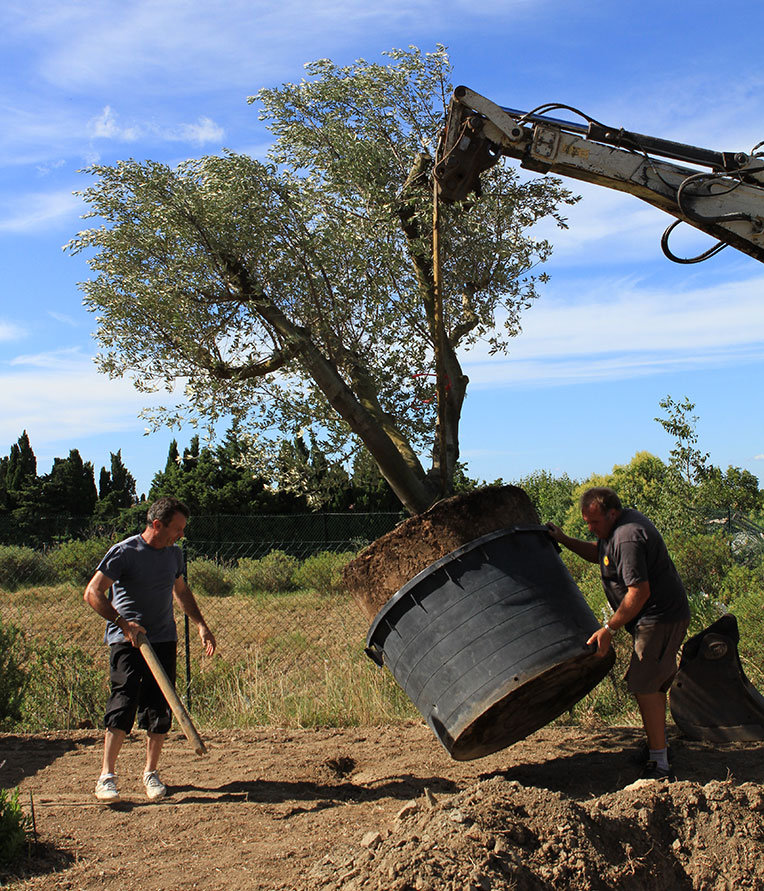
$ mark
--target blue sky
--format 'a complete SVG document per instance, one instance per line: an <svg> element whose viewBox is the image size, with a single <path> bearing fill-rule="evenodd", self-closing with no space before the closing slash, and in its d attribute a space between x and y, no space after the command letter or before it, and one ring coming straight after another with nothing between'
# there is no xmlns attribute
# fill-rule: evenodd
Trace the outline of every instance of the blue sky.
<svg viewBox="0 0 764 891"><path fill-rule="evenodd" d="M201 0L70 0L55 7L40 0L6 1L0 10L2 59L0 115L0 456L27 430L42 474L74 447L99 470L118 449L142 492L164 463L171 438L186 446L193 429L145 434L146 423L137 414L152 400L95 372L94 318L83 309L77 283L89 275L84 259L67 256L61 248L83 225L83 206L72 193L88 185L83 166L131 157L173 162L226 148L262 155L270 137L245 99L259 88L301 78L304 62L326 56L341 64L413 44L426 51L443 42L450 50L455 79L505 105L525 110L553 100L571 105L608 124L719 150L749 150L764 137L764 69L760 61L764 4L738 4L733 22L716 2L535 1L393 0L379 5L360 0L257 2ZM507 357L493 359L480 349L464 360L471 383L463 416L462 452L473 477L512 480L540 468L581 478L627 461L643 448L666 458L672 443L654 419L666 394L695 402L700 445L718 466L742 465L761 478L764 471L764 423L761 410L764 361L764 265L731 249L698 266L678 266L663 258L658 241L670 218L629 196L568 181L582 201L568 213L569 231L549 230L556 247L540 299L525 315L522 334ZM707 245L702 235L677 237L676 252L696 253Z"/></svg>

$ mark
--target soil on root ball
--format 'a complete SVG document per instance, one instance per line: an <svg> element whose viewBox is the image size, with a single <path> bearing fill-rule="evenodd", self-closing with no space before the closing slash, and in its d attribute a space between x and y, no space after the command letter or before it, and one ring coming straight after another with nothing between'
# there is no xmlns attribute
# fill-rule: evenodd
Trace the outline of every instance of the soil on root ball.
<svg viewBox="0 0 764 891"><path fill-rule="evenodd" d="M436 561L465 544L489 533L512 526L538 525L540 521L536 509L527 494L519 487L508 485L485 487L469 493L444 499L422 514L410 518L363 550L359 556L344 568L343 582L366 617L370 622L388 600L407 582Z"/></svg>

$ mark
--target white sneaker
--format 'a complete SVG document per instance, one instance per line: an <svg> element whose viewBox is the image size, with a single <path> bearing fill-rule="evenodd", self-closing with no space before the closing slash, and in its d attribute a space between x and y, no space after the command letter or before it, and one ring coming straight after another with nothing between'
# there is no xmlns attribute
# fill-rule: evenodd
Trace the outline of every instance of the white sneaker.
<svg viewBox="0 0 764 891"><path fill-rule="evenodd" d="M98 800L107 803L113 803L118 802L120 798L116 783L117 778L115 774L105 774L98 778L95 789L95 795Z"/></svg>
<svg viewBox="0 0 764 891"><path fill-rule="evenodd" d="M160 781L157 771L155 770L144 773L143 782L146 789L147 797L152 800L159 800L165 797L167 790L166 786Z"/></svg>

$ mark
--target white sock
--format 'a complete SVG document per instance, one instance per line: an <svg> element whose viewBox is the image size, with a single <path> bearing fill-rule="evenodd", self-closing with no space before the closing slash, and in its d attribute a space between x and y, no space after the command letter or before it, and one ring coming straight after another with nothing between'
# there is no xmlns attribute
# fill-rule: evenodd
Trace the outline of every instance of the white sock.
<svg viewBox="0 0 764 891"><path fill-rule="evenodd" d="M669 766L667 754L667 748L663 748L658 750L649 749L649 760L655 761L658 768L662 770L669 770Z"/></svg>

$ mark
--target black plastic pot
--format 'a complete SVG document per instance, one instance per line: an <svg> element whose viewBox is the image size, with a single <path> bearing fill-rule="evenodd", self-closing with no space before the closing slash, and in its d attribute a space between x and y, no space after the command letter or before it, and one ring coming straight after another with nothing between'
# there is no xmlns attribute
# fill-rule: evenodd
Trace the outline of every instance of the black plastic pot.
<svg viewBox="0 0 764 891"><path fill-rule="evenodd" d="M455 760L472 760L489 754L524 738L570 708L606 675L616 658L612 649L603 660L585 642L600 625L560 558L557 547L543 525L503 529L478 538L438 560L402 587L377 614L367 635L367 654L380 665L385 664L428 722L440 742Z"/></svg>
<svg viewBox="0 0 764 891"><path fill-rule="evenodd" d="M710 626L687 640L683 647L678 671L669 693L670 711L678 728L689 739L718 743L764 740L764 697L752 684L744 673L738 650L740 636L736 616L727 613Z"/></svg>

